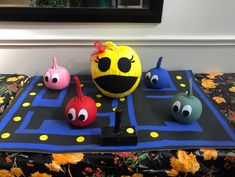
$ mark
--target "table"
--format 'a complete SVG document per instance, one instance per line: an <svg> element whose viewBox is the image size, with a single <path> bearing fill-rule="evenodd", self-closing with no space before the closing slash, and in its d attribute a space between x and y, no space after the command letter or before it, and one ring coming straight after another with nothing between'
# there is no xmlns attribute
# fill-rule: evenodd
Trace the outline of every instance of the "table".
<svg viewBox="0 0 235 177"><path fill-rule="evenodd" d="M230 177L233 174L235 166L235 152L233 149L213 148L198 148L194 149L183 147L181 148L172 150L168 148L154 150L128 151L121 151L113 153L105 152L94 152L54 153L45 154L47 153L18 152L2 152L0 158L1 169L0 173L21 174L28 176L35 176L44 173L45 176L96 176L119 176L123 175L136 176L174 176L178 174L185 177L185 172L187 172L187 177L193 174L197 176L209 175L224 176L224 170ZM196 74L195 77L199 83L201 82L202 89L208 97L219 85L220 81L225 85L229 85L226 99L233 94L233 88L230 84L232 74L222 74L218 73L213 75L205 74ZM224 103L221 94L220 99L212 97L216 104ZM229 118L228 114L222 108L221 112L223 113ZM224 84L224 78L228 78L231 78ZM190 170L186 169L189 167L190 165Z"/></svg>

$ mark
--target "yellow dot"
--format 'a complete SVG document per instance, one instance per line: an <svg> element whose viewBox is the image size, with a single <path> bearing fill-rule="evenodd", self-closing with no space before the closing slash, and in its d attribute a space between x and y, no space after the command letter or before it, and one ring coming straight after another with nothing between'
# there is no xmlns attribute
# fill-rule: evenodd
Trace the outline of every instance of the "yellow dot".
<svg viewBox="0 0 235 177"><path fill-rule="evenodd" d="M115 107L111 110L115 112L117 108Z"/></svg>
<svg viewBox="0 0 235 177"><path fill-rule="evenodd" d="M96 107L101 107L101 103L96 103Z"/></svg>
<svg viewBox="0 0 235 177"><path fill-rule="evenodd" d="M182 78L182 76L178 76L180 75L176 76L177 81L178 80L181 80Z"/></svg>
<svg viewBox="0 0 235 177"><path fill-rule="evenodd" d="M80 84L81 87L84 87L84 84Z"/></svg>
<svg viewBox="0 0 235 177"><path fill-rule="evenodd" d="M48 135L42 135L38 138L42 141L46 141L48 139Z"/></svg>
<svg viewBox="0 0 235 177"><path fill-rule="evenodd" d="M186 85L184 84L180 84L181 87L186 87Z"/></svg>
<svg viewBox="0 0 235 177"><path fill-rule="evenodd" d="M102 98L102 95L101 94L97 94L96 97L98 98Z"/></svg>
<svg viewBox="0 0 235 177"><path fill-rule="evenodd" d="M127 133L132 134L135 132L133 128L127 128L126 131Z"/></svg>
<svg viewBox="0 0 235 177"><path fill-rule="evenodd" d="M118 100L122 101L125 101L125 98L121 98Z"/></svg>
<svg viewBox="0 0 235 177"><path fill-rule="evenodd" d="M1 138L5 139L10 137L10 133L3 133L1 136Z"/></svg>
<svg viewBox="0 0 235 177"><path fill-rule="evenodd" d="M29 95L31 96L35 96L37 94L34 92L30 92Z"/></svg>
<svg viewBox="0 0 235 177"><path fill-rule="evenodd" d="M39 86L39 87L44 85L42 84L44 83L38 83L37 86Z"/></svg>
<svg viewBox="0 0 235 177"><path fill-rule="evenodd" d="M85 141L85 138L82 136L78 136L80 137L77 137L76 141L80 143Z"/></svg>
<svg viewBox="0 0 235 177"><path fill-rule="evenodd" d="M26 107L30 106L30 103L28 102L24 102L26 103L22 103L24 104L21 106Z"/></svg>
<svg viewBox="0 0 235 177"><path fill-rule="evenodd" d="M152 138L156 138L160 135L156 132L151 132L150 135Z"/></svg>
<svg viewBox="0 0 235 177"><path fill-rule="evenodd" d="M22 118L19 116L17 116L12 119L16 122L21 121Z"/></svg>

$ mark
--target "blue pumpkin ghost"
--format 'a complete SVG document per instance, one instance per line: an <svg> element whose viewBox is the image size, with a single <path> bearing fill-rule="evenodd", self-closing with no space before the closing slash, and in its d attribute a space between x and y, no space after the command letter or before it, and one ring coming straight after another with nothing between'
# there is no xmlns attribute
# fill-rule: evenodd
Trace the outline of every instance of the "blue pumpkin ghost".
<svg viewBox="0 0 235 177"><path fill-rule="evenodd" d="M158 60L157 64L155 68L151 68L145 75L145 80L147 87L155 89L160 89L164 88L168 85L170 78L169 73L163 68L161 68L162 58L164 57L160 57Z"/></svg>

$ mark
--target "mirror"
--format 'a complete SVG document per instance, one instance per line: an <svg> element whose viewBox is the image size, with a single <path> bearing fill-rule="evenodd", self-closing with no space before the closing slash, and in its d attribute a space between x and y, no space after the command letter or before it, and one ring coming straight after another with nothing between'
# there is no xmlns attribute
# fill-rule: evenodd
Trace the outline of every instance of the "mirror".
<svg viewBox="0 0 235 177"><path fill-rule="evenodd" d="M160 23L162 14L163 0L0 0L0 20L9 21L52 21L59 22L57 21L84 22L144 22L148 23L151 22Z"/></svg>

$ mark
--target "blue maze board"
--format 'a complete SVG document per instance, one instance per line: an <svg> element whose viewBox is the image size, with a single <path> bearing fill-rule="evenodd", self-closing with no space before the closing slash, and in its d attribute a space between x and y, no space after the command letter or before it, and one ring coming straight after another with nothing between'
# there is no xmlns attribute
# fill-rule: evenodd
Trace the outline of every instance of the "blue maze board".
<svg viewBox="0 0 235 177"><path fill-rule="evenodd" d="M100 152L131 151L165 149L190 148L210 147L223 148L235 148L235 135L234 131L222 116L213 104L202 92L193 79L193 87L194 95L198 97L202 102L203 106L203 112L200 120L191 124L184 124L178 123L169 115L170 100L179 92L183 92L187 91L188 78L193 76L191 71L170 71L171 79L168 86L164 89L160 90L155 90L146 88L143 79L134 93L125 98L117 99L113 99L102 96L97 89L89 76L79 76L83 87L83 93L93 98L97 104L98 108L97 120L91 126L81 129L70 125L65 118L64 111L65 106L69 99L76 95L76 90L75 83L72 81L68 88L61 91L52 91L47 89L43 84L42 77L32 77L29 82L14 101L14 102L0 119L0 151L24 151L49 153L62 152L75 152L79 151L86 152ZM101 127L106 126L114 126L115 120L113 109L116 107L123 109L122 126L135 126L138 138L138 144L135 146L101 146Z"/></svg>

